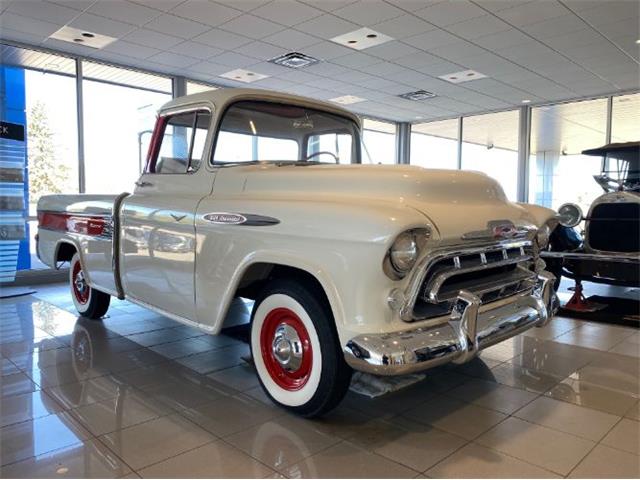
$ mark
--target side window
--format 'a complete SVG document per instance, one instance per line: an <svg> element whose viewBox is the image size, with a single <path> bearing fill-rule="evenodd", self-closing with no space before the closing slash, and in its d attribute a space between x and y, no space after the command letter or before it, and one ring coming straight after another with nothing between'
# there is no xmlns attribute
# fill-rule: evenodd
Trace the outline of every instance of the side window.
<svg viewBox="0 0 640 480"><path fill-rule="evenodd" d="M157 158L151 173L164 174L183 174L197 170L202 160L203 152L211 116L209 112L199 111L174 115L169 117L166 121Z"/></svg>

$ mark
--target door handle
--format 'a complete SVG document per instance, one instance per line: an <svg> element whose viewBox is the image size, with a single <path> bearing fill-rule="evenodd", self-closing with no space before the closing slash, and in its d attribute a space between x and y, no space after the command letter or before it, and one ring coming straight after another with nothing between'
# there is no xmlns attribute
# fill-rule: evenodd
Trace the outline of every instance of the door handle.
<svg viewBox="0 0 640 480"><path fill-rule="evenodd" d="M135 184L138 187L148 187L153 185L153 183L145 181L136 181Z"/></svg>

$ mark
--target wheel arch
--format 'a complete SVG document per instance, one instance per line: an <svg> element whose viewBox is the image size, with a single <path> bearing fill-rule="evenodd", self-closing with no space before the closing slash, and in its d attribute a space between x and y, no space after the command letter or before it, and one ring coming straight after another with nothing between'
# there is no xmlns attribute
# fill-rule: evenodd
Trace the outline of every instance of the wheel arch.
<svg viewBox="0 0 640 480"><path fill-rule="evenodd" d="M317 291L321 296L319 300L322 304L333 317L336 328L343 317L343 313L341 301L337 292L327 275L320 269L302 262L285 262L261 258L255 258L240 269L230 299L240 297L255 299L263 288L270 282L280 279L293 279L313 291ZM224 327L224 319L220 328Z"/></svg>

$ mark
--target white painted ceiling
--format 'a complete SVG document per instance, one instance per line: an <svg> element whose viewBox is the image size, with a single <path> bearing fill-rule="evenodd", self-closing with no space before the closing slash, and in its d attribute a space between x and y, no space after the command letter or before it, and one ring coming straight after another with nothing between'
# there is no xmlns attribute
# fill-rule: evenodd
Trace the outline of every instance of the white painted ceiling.
<svg viewBox="0 0 640 480"><path fill-rule="evenodd" d="M367 100L348 107L358 113L392 120L414 122L519 106L525 98L534 104L640 88L640 1L634 0L218 0L0 0L0 38L77 54L105 61L232 87L241 84L218 76L239 67L270 76L251 85L325 99L352 94ZM118 38L102 51L47 38L64 25ZM365 27L395 38L388 43L358 51L330 42L330 38ZM320 59L320 63L304 69L294 70L268 63L272 57L295 50ZM441 80L437 76L468 69L483 73L487 78L455 85ZM419 89L434 92L438 97L420 102L401 99L396 95Z"/></svg>

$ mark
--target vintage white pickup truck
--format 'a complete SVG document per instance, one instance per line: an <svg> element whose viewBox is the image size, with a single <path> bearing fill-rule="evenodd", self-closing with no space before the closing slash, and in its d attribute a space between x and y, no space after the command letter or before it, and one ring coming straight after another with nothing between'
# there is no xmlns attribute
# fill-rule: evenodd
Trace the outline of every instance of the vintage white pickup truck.
<svg viewBox="0 0 640 480"><path fill-rule="evenodd" d="M174 99L160 110L144 171L130 195L51 195L39 201L38 254L42 261L53 267L69 261L71 293L79 314L97 320L106 313L111 295L125 299L214 335L222 330L230 303L237 297L254 299L250 340L255 368L265 391L274 402L303 416L319 416L336 406L348 390L352 369L387 376L422 371L447 362L465 363L484 348L549 321L555 310L554 279L538 256L556 223L555 212L541 207L509 202L499 184L484 174L403 166L364 165L359 117L332 104L263 90L223 89Z"/></svg>

